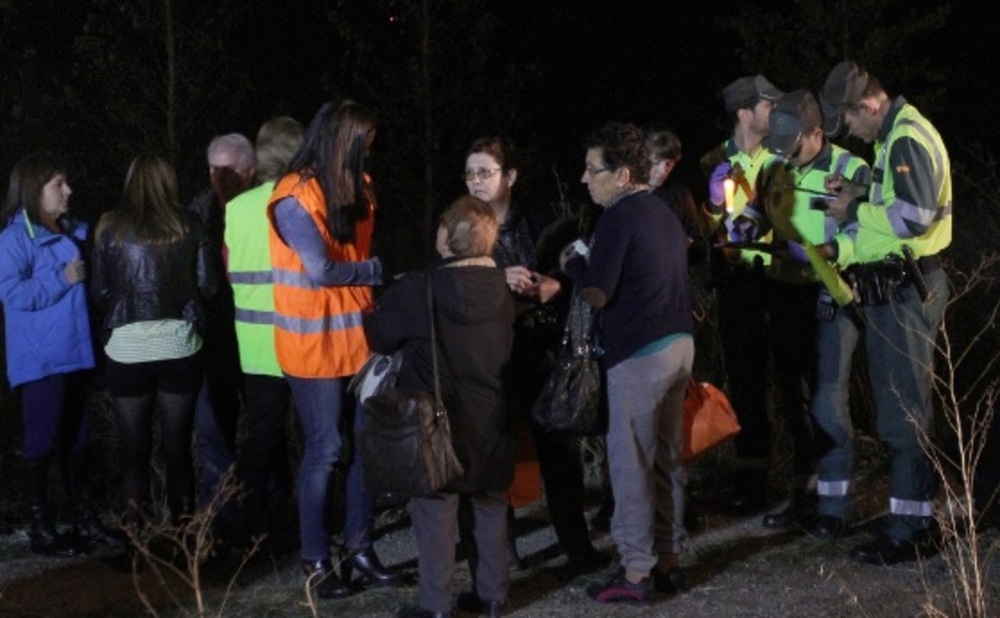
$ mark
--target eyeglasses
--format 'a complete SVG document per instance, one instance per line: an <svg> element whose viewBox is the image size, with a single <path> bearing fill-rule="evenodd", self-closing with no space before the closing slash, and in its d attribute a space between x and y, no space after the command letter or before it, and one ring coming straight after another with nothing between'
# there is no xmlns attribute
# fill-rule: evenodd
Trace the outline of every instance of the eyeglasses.
<svg viewBox="0 0 1000 618"><path fill-rule="evenodd" d="M611 169L606 167L602 168L594 168L586 165L585 170L585 174L591 178L595 177L598 174L609 170Z"/></svg>
<svg viewBox="0 0 1000 618"><path fill-rule="evenodd" d="M494 168L490 169L482 168L477 169L469 169L465 170L463 177L466 182L471 182L476 179L484 181L492 177L497 173L501 171L501 168Z"/></svg>

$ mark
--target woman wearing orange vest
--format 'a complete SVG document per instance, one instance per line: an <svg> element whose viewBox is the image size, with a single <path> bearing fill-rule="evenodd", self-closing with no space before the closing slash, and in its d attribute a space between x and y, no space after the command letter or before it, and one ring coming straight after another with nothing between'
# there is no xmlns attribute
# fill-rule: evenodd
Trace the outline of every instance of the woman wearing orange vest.
<svg viewBox="0 0 1000 618"><path fill-rule="evenodd" d="M371 183L363 167L376 129L372 115L352 101L326 103L317 113L307 131L302 146L289 164L290 173L278 180L268 208L275 305L275 343L278 362L291 387L303 433L303 455L298 482L298 497L302 566L311 586L321 598L341 598L351 593L351 587L333 572L324 512L330 475L342 447L338 428L345 378L357 372L371 353L362 328L361 315L373 307L372 285L381 284L382 270L379 259L370 257L375 205Z"/></svg>

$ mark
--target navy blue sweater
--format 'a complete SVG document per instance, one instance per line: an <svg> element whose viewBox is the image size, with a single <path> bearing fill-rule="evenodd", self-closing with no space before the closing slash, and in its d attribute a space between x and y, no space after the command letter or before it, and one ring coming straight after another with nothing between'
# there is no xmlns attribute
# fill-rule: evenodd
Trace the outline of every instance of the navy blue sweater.
<svg viewBox="0 0 1000 618"><path fill-rule="evenodd" d="M587 298L603 297L604 309L601 324L601 340L605 350L604 363L606 368L610 368L631 356L645 346L669 335L693 333L690 285L687 262L687 237L677 217L663 201L646 191L640 191L625 197L604 211L597 224L588 261L578 256L568 261L565 266L566 273L580 289L588 291Z"/></svg>

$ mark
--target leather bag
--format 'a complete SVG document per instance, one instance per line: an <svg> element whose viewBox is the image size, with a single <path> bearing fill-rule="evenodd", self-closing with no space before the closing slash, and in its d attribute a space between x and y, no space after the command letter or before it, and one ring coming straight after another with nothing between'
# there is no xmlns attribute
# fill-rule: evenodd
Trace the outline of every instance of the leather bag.
<svg viewBox="0 0 1000 618"><path fill-rule="evenodd" d="M607 423L601 372L598 361L599 351L594 334L595 310L574 290L556 365L532 409L532 418L545 430L575 435L594 435L605 432Z"/></svg>
<svg viewBox="0 0 1000 618"><path fill-rule="evenodd" d="M726 395L710 383L700 383L692 378L689 382L687 393L683 406L684 446L682 453L682 460L688 463L735 436L741 429L734 411Z"/></svg>
<svg viewBox="0 0 1000 618"><path fill-rule="evenodd" d="M427 496L443 490L463 474L464 470L453 449L448 415L441 397L433 296L430 273L427 277L428 306L431 318L431 343L434 383L434 392L399 393L394 384L367 399L365 406L367 410L365 427L359 436L362 466L367 484L371 491L378 493L391 493L409 496Z"/></svg>

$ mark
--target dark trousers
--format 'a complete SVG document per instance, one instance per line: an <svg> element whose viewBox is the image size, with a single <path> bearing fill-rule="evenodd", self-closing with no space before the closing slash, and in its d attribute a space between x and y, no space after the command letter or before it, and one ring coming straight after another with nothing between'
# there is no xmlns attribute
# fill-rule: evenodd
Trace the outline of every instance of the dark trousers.
<svg viewBox="0 0 1000 618"><path fill-rule="evenodd" d="M204 507L215 497L221 477L236 461L236 437L241 406L240 399L243 375L241 371L238 348L233 321L227 325L220 322L205 334L202 355L204 359L204 382L198 394L195 415L196 428L195 449L199 465L199 505Z"/></svg>
<svg viewBox="0 0 1000 618"><path fill-rule="evenodd" d="M411 499L409 507L418 550L419 604L425 609L437 612L450 612L452 605L452 583L455 561L455 544L459 496L455 494L442 494L431 497ZM474 510L474 536L477 549L478 559L473 577L479 598L485 601L505 601L507 593L507 500L505 491L468 494Z"/></svg>
<svg viewBox="0 0 1000 618"><path fill-rule="evenodd" d="M771 280L768 284L767 310L769 323L770 345L779 397L778 411L789 432L793 449L793 490L804 490L811 476L815 474L817 454L814 426L809 413L809 402L816 385L818 329L816 315L819 284L794 285Z"/></svg>
<svg viewBox="0 0 1000 618"><path fill-rule="evenodd" d="M584 515L585 503L584 473L580 450L581 438L574 436L544 431L533 422L535 442L550 519L560 545L570 561L587 560L594 549L589 537L588 526Z"/></svg>
<svg viewBox="0 0 1000 618"><path fill-rule="evenodd" d="M90 410L88 405L90 372L79 372L54 374L20 386L24 432L22 455L25 459L45 458L58 451L66 455L82 453L86 445L90 421Z"/></svg>
<svg viewBox="0 0 1000 618"><path fill-rule="evenodd" d="M741 428L735 439L735 445L741 469L766 474L770 451L770 429L768 420L766 395L768 371L767 353L769 345L765 275L741 266L735 267L719 281L718 290L720 332L729 398L737 415Z"/></svg>
<svg viewBox="0 0 1000 618"><path fill-rule="evenodd" d="M248 537L266 533L275 510L279 508L291 490L291 480L288 462L286 430L291 398L290 386L282 376L244 374L243 378L246 407L246 434L240 446L237 462L237 475L244 488L240 520L241 532Z"/></svg>

